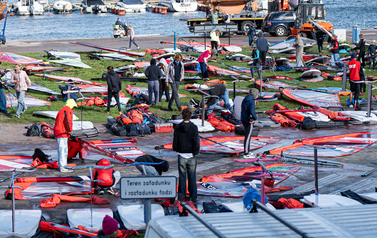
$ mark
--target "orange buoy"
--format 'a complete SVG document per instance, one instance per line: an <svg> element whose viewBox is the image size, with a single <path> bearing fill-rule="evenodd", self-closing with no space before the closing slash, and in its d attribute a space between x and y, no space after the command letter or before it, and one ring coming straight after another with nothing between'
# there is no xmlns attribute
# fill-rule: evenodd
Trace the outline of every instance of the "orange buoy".
<svg viewBox="0 0 377 238"><path fill-rule="evenodd" d="M51 15L49 12L47 15Z"/></svg>
<svg viewBox="0 0 377 238"><path fill-rule="evenodd" d="M80 14L83 14L83 12L80 12Z"/></svg>

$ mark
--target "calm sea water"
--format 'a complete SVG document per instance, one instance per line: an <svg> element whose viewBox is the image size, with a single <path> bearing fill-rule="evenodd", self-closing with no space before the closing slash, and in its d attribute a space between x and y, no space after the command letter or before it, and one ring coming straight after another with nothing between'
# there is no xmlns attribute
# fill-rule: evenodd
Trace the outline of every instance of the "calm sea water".
<svg viewBox="0 0 377 238"><path fill-rule="evenodd" d="M114 24L118 16L110 13L98 14L80 14L76 12L66 15L60 15L52 13L49 16L46 12L41 16L16 16L8 17L6 29L6 36L8 41L15 40L61 39L68 38L97 38L112 37L112 24ZM377 19L375 15L377 11L377 1L373 0L322 0L326 5L326 18L338 29L352 29L352 26L357 22L361 28L364 28L364 21L367 29L377 26ZM151 34L172 35L171 30L176 30L185 35L190 35L186 23L178 20L182 18L201 18L205 16L205 12L196 11L191 13L170 13L163 15L149 12L143 13L133 13L124 15L121 19L134 27L136 35L146 35ZM0 21L1 28L4 21Z"/></svg>

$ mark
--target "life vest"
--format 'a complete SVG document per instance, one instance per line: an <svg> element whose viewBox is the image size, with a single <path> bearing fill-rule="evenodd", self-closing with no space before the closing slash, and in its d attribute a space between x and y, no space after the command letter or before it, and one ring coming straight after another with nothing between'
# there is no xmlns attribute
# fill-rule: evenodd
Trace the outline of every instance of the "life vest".
<svg viewBox="0 0 377 238"><path fill-rule="evenodd" d="M292 198L289 198L287 199L283 197L277 201L281 203L283 208L296 209L300 208L304 208L304 204Z"/></svg>
<svg viewBox="0 0 377 238"><path fill-rule="evenodd" d="M295 112L283 112L282 114L293 120L297 121L302 123L306 117L306 116L300 114ZM276 110L287 110L289 109L283 106L278 103L276 103L275 105L274 103L273 109Z"/></svg>
<svg viewBox="0 0 377 238"><path fill-rule="evenodd" d="M82 151L83 147L82 147L81 143L77 142L77 138L75 141L71 140L68 140L68 157L66 158L70 159L74 158L79 152L79 157L82 158Z"/></svg>
<svg viewBox="0 0 377 238"><path fill-rule="evenodd" d="M224 81L220 81L219 79L212 79L214 80L210 80L202 84L206 85L221 84L225 84L227 83L223 80Z"/></svg>
<svg viewBox="0 0 377 238"><path fill-rule="evenodd" d="M130 118L123 114L121 115L116 118L116 123L117 121L118 125L123 126L129 124L134 124L134 123Z"/></svg>
<svg viewBox="0 0 377 238"><path fill-rule="evenodd" d="M217 114L214 113L212 113L208 115L208 119L207 120L212 126L219 130L223 131L230 132L235 130L235 125L232 124L227 121L226 121L222 118L215 115Z"/></svg>
<svg viewBox="0 0 377 238"><path fill-rule="evenodd" d="M323 108L319 107L318 105L314 105L313 108L314 109L318 109L318 111L328 116L330 119L335 120L350 120L350 117L342 115L341 112L337 112L333 111Z"/></svg>
<svg viewBox="0 0 377 238"><path fill-rule="evenodd" d="M104 100L102 99L98 96L96 96L94 100L94 104L97 106L102 107L105 105Z"/></svg>
<svg viewBox="0 0 377 238"><path fill-rule="evenodd" d="M94 172L94 180L100 180L104 182L101 182L95 183L92 185L97 185L101 187L110 187L114 185L115 179L112 174L116 172L115 171L112 167L111 169L95 169ZM100 159L96 164L96 165L101 166L109 166L112 164L106 159Z"/></svg>
<svg viewBox="0 0 377 238"><path fill-rule="evenodd" d="M342 78L337 76L332 75L325 72L322 72L321 76L322 76L327 79L329 80L340 81L342 80Z"/></svg>
<svg viewBox="0 0 377 238"><path fill-rule="evenodd" d="M126 116L130 118L135 124L141 124L143 120L143 117L141 113L136 110L129 110L131 111L127 112Z"/></svg>
<svg viewBox="0 0 377 238"><path fill-rule="evenodd" d="M286 127L290 126L291 127L295 127L293 128L297 127L297 123L295 121L291 120L288 118L279 113L273 113L275 114L270 114L270 117L272 120L281 124L281 126Z"/></svg>
<svg viewBox="0 0 377 238"><path fill-rule="evenodd" d="M53 129L54 125L52 123L48 123L42 122L41 125L41 132L44 137L49 138L54 138L54 127Z"/></svg>
<svg viewBox="0 0 377 238"><path fill-rule="evenodd" d="M94 97L91 96L89 100L88 98L86 101L86 106L90 106L94 105Z"/></svg>

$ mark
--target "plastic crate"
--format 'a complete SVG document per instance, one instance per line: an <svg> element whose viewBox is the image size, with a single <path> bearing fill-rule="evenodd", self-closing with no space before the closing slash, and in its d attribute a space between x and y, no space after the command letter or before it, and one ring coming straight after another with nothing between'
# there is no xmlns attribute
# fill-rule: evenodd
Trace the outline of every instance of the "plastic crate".
<svg viewBox="0 0 377 238"><path fill-rule="evenodd" d="M154 129L156 133L171 132L173 129L173 124L171 123L161 123L157 124L154 124Z"/></svg>

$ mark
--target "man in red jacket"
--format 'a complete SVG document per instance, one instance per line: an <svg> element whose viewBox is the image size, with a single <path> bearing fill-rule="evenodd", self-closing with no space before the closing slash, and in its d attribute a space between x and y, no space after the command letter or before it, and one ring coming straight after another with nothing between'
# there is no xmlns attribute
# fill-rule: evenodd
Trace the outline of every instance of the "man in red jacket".
<svg viewBox="0 0 377 238"><path fill-rule="evenodd" d="M76 102L72 99L66 100L66 104L58 113L55 120L54 135L56 139L58 146L58 161L60 172L72 172L72 170L66 169L63 167L67 166L68 147L67 143L71 133L72 133L73 108L77 107Z"/></svg>
<svg viewBox="0 0 377 238"><path fill-rule="evenodd" d="M351 93L350 94L350 103L352 103L355 107L355 108L359 109L359 105L358 101L360 93L360 83L357 82L360 82L360 62L356 60L357 56L357 54L356 53L352 53L351 58L351 60L348 65L349 69L349 73L350 89ZM354 104L353 101L353 96L354 98Z"/></svg>

